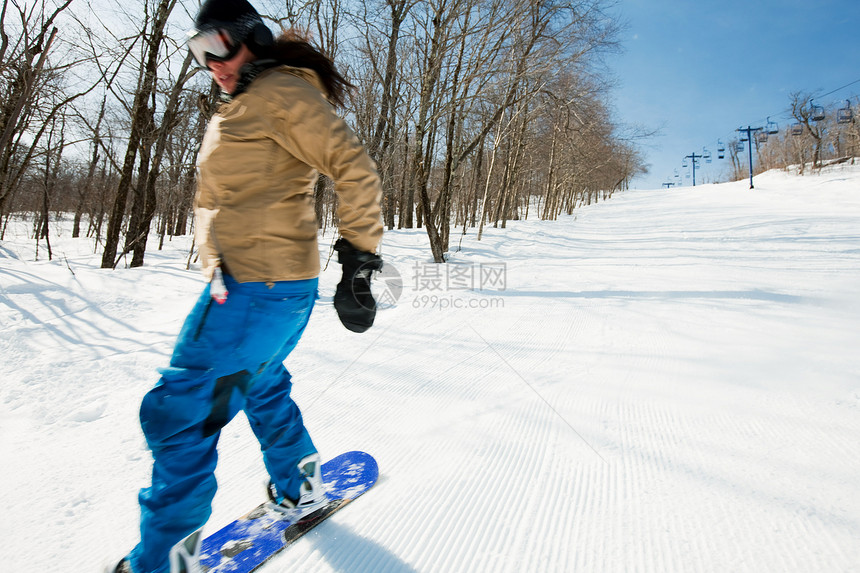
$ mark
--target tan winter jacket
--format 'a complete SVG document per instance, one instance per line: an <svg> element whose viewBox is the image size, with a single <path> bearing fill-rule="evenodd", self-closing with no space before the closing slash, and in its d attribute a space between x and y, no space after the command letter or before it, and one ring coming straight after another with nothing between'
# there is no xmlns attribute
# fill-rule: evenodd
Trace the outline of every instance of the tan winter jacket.
<svg viewBox="0 0 860 573"><path fill-rule="evenodd" d="M243 93L221 107L208 126L198 157L198 188L195 200L196 232L204 274L209 278L219 264L239 282L270 282L306 279L318 276L320 268L313 190L319 171L334 180L338 201L339 230L342 236L360 250L375 252L382 235L380 212L381 188L375 165L353 132L325 98L317 74L305 69L280 66L262 72Z"/></svg>

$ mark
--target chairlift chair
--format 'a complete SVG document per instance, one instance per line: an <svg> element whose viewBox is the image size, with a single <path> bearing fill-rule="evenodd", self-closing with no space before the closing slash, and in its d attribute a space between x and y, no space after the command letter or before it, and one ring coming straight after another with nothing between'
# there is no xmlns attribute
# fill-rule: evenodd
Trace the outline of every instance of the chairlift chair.
<svg viewBox="0 0 860 573"><path fill-rule="evenodd" d="M718 150L717 148L718 155L718 159L724 159L725 157L725 144L720 140L718 140Z"/></svg>
<svg viewBox="0 0 860 573"><path fill-rule="evenodd" d="M747 141L745 140L741 140L735 143L735 151L738 153L742 153L744 150L744 141Z"/></svg>
<svg viewBox="0 0 860 573"><path fill-rule="evenodd" d="M771 121L768 116L765 131L768 134L774 135L779 133L778 123Z"/></svg>
<svg viewBox="0 0 860 573"><path fill-rule="evenodd" d="M702 157L705 159L706 163L712 163L712 156L710 152L710 151L705 148L703 148L703 152Z"/></svg>
<svg viewBox="0 0 860 573"><path fill-rule="evenodd" d="M799 136L803 134L803 130L804 128L803 124L799 123L793 123L791 126L791 134L794 136Z"/></svg>
<svg viewBox="0 0 860 573"><path fill-rule="evenodd" d="M765 130L761 131L759 131L756 135L756 139L758 143L766 143L768 140L769 135L768 134L769 132Z"/></svg>
<svg viewBox="0 0 860 573"><path fill-rule="evenodd" d="M826 115L823 107L819 105L811 105L811 115L810 119L816 122L823 121L826 117Z"/></svg>
<svg viewBox="0 0 860 573"><path fill-rule="evenodd" d="M837 124L845 124L852 123L853 117L853 112L850 100L846 100L846 107L837 109Z"/></svg>

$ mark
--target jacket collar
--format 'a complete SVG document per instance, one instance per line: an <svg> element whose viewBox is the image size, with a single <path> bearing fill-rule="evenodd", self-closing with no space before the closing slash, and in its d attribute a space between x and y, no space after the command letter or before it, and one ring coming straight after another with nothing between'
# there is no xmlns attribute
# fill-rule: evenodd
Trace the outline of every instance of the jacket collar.
<svg viewBox="0 0 860 573"><path fill-rule="evenodd" d="M264 71L279 65L277 61L273 59L265 59L251 62L244 65L240 68L240 77L236 87L233 93L229 94L222 92L221 97L222 101L230 101L242 93L244 93L253 81Z"/></svg>

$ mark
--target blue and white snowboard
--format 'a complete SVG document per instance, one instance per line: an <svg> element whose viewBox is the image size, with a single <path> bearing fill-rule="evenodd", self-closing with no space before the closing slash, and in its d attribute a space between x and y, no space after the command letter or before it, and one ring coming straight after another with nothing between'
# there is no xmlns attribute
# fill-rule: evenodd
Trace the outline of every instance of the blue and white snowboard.
<svg viewBox="0 0 860 573"><path fill-rule="evenodd" d="M329 503L309 520L293 524L283 519L281 514L268 508L263 504L203 540L200 562L205 573L250 573L319 524L372 487L378 478L378 467L374 457L364 452L352 451L340 455L322 464L322 475Z"/></svg>

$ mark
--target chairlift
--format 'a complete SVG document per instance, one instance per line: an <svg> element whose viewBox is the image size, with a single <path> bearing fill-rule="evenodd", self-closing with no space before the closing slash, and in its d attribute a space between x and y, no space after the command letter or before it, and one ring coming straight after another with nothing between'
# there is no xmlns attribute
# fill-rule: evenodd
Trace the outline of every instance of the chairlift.
<svg viewBox="0 0 860 573"><path fill-rule="evenodd" d="M804 128L803 124L799 123L793 123L791 126L791 134L794 136L799 136L803 134Z"/></svg>
<svg viewBox="0 0 860 573"><path fill-rule="evenodd" d="M811 115L810 119L816 122L823 121L826 117L826 115L823 107L819 105L815 105L810 103L811 109Z"/></svg>
<svg viewBox="0 0 860 573"><path fill-rule="evenodd" d="M744 150L744 143L745 139L743 140L737 141L735 144L735 151L738 153L742 153Z"/></svg>
<svg viewBox="0 0 860 573"><path fill-rule="evenodd" d="M853 119L853 112L850 100L846 100L846 107L837 109L837 124L845 124L852 123Z"/></svg>
<svg viewBox="0 0 860 573"><path fill-rule="evenodd" d="M771 121L768 116L767 123L765 129L765 133L772 135L778 134L779 132L778 123Z"/></svg>
<svg viewBox="0 0 860 573"><path fill-rule="evenodd" d="M703 152L702 157L705 159L706 163L712 163L712 156L710 152L707 148L703 148Z"/></svg>
<svg viewBox="0 0 860 573"><path fill-rule="evenodd" d="M682 167L684 168L688 168L689 166L687 159L685 158L682 162Z"/></svg>
<svg viewBox="0 0 860 573"><path fill-rule="evenodd" d="M756 141L759 143L765 143L768 141L769 133L768 131L764 130L763 130L756 133Z"/></svg>
<svg viewBox="0 0 860 573"><path fill-rule="evenodd" d="M725 144L720 140L718 140L718 150L717 148L718 155L718 159L724 159L725 157Z"/></svg>

